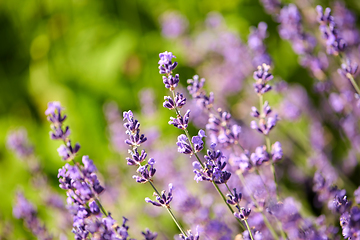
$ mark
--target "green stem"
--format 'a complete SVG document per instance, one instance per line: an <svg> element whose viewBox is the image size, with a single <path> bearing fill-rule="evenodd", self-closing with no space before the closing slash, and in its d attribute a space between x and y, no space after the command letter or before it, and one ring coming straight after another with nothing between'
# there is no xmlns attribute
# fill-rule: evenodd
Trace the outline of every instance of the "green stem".
<svg viewBox="0 0 360 240"><path fill-rule="evenodd" d="M231 206L227 203L226 198L220 189L217 184L212 181L211 181L215 188L218 192L222 198L225 203L228 207L232 214L233 215L234 215L234 211ZM242 224L240 219L236 218L243 230L245 230L243 224Z"/></svg>
<svg viewBox="0 0 360 240"><path fill-rule="evenodd" d="M173 220L177 226L178 228L185 237L189 237L187 235L180 225L178 221L172 212L170 208L171 207L166 207L167 210ZM157 189L151 181L148 181L156 193L160 196L161 196L161 195Z"/></svg>
<svg viewBox="0 0 360 240"><path fill-rule="evenodd" d="M288 239L285 232L284 232L281 221L278 221L278 223L280 230L281 235L283 239L284 240Z"/></svg>
<svg viewBox="0 0 360 240"><path fill-rule="evenodd" d="M349 73L347 74L346 75L355 89L358 94L360 95L360 90L357 84L354 79L352 74Z"/></svg>
<svg viewBox="0 0 360 240"><path fill-rule="evenodd" d="M250 236L251 240L254 240L251 230L246 219L243 220L245 223Z"/></svg>
<svg viewBox="0 0 360 240"><path fill-rule="evenodd" d="M95 198L95 202L97 203L103 214L107 217L108 215L106 211L103 207L99 199L97 198Z"/></svg>
<svg viewBox="0 0 360 240"><path fill-rule="evenodd" d="M170 208L166 208L168 212L177 226L178 228L182 233L185 237L188 237L184 230L182 229L179 223L176 218L172 212Z"/></svg>
<svg viewBox="0 0 360 240"><path fill-rule="evenodd" d="M271 152L271 146L270 139L268 135L265 135L265 138L267 150L269 152Z"/></svg>

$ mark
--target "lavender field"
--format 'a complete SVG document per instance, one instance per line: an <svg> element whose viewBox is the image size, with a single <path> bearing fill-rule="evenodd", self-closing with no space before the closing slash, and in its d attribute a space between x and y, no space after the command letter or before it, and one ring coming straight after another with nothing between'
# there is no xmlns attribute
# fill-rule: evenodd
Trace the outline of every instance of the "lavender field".
<svg viewBox="0 0 360 240"><path fill-rule="evenodd" d="M15 0L0 3L0 23L2 35L0 49L0 129L0 240L24 239L129 240L133 239L154 240L170 239L181 240L313 240L360 239L360 69L360 1L267 0L205 1L97 1L89 0L20 1Z"/></svg>

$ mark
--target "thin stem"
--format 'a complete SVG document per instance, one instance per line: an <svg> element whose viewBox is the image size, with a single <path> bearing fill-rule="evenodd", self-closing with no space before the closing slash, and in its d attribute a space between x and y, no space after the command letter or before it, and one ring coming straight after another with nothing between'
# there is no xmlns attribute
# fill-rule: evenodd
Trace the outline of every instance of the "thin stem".
<svg viewBox="0 0 360 240"><path fill-rule="evenodd" d="M220 189L217 184L212 181L212 183L222 198L225 203L228 207L232 214L234 215L235 212L234 211L230 205L228 204L224 195ZM245 230L243 224L242 224L240 219L236 218L243 230Z"/></svg>
<svg viewBox="0 0 360 240"><path fill-rule="evenodd" d="M251 240L254 240L251 230L248 223L246 219L243 220L245 223L250 236Z"/></svg>
<svg viewBox="0 0 360 240"><path fill-rule="evenodd" d="M177 226L178 228L182 233L185 237L188 237L184 230L182 229L179 223L176 218L172 212L170 208L166 208L168 212Z"/></svg>
<svg viewBox="0 0 360 240"><path fill-rule="evenodd" d="M172 212L170 208L171 207L166 207L167 210L170 215L177 226L178 228L185 237L188 237L184 230L183 230L175 216ZM161 196L161 195L157 189L151 181L148 181L156 193L160 196Z"/></svg>
<svg viewBox="0 0 360 240"><path fill-rule="evenodd" d="M284 240L288 239L285 232L284 232L281 221L278 221L278 223L280 230L281 235Z"/></svg>
<svg viewBox="0 0 360 240"><path fill-rule="evenodd" d="M97 198L95 198L95 201L104 215L105 215L107 218L108 214L102 205L99 199Z"/></svg>
<svg viewBox="0 0 360 240"><path fill-rule="evenodd" d="M268 135L265 135L265 138L267 150L269 153L271 150L271 146L270 139Z"/></svg>
<svg viewBox="0 0 360 240"><path fill-rule="evenodd" d="M358 94L360 95L360 90L357 84L354 79L352 74L349 73L347 74L346 75L355 89Z"/></svg>
<svg viewBox="0 0 360 240"><path fill-rule="evenodd" d="M260 213L262 214L263 218L265 224L269 230L272 236L275 240L279 240L279 238L276 233L274 229L268 219L266 215L261 211ZM260 207L257 201L250 193L251 193L247 187L246 183L245 185L245 180L243 174L241 173L237 173L238 177L239 175L240 180L242 183L242 185L246 188L249 193L250 198L251 198L254 203L256 207L260 209Z"/></svg>
<svg viewBox="0 0 360 240"><path fill-rule="evenodd" d="M356 82L355 81L355 80L352 74L348 73L346 73L346 76L350 81L357 93L358 94L360 95L360 89ZM342 63L345 63L346 62L343 55L341 54L339 54L340 59Z"/></svg>

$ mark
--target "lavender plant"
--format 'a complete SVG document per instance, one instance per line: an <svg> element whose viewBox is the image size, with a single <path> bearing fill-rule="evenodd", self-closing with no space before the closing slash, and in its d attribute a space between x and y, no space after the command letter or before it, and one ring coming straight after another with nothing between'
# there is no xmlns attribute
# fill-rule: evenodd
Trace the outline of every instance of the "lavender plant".
<svg viewBox="0 0 360 240"><path fill-rule="evenodd" d="M203 148L204 143L201 139L205 137L205 132L202 130L199 131L198 135L191 138L187 129L190 115L190 110L187 110L183 116L179 109L185 105L186 99L179 93L175 93L175 89L180 81L177 73L174 77L171 72L177 67L177 62L172 62L172 59L176 57L170 52L159 53L160 58L159 63L159 74L166 74L163 77L163 82L167 88L171 91L172 96L164 96L165 101L163 105L167 109L176 111L176 118L170 117L169 124L180 129L184 130L184 134L178 136L177 146L180 153L195 155L197 161L193 163L195 178L196 181L208 181L212 183L233 215L240 221L244 222L252 240L253 238L252 233L248 224L247 219L251 211L249 208L240 207L239 203L241 199L236 193L236 189L232 192L227 185L227 181L230 179L231 175L230 171L225 170L226 162L222 161L223 156L220 150L215 151L216 143L212 144L205 157L206 163L202 162L198 154ZM231 199L227 201L224 195L218 186L218 184L226 184L229 193L228 197ZM234 211L230 205L235 205L238 212Z"/></svg>
<svg viewBox="0 0 360 240"><path fill-rule="evenodd" d="M181 232L180 236L184 239L191 239L192 237L185 232L180 225L178 221L171 210L170 205L171 200L172 202L173 196L172 194L173 186L170 182L169 187L169 193L166 195L164 190L160 193L157 189L153 183L153 177L156 172L155 166L154 168L155 160L152 158L149 159L147 164L143 165L142 164L145 160L147 156L147 152L143 149L140 154L138 149L142 143L144 143L147 139L144 134L140 134L140 124L138 120L134 119L132 111L128 111L123 113L124 120L128 120L124 124L125 128L127 129L126 132L129 137L130 138L125 140L125 143L132 147L132 149L128 151L132 158L127 158L127 165L133 165L138 167L137 172L141 175L134 175L133 178L139 183L149 183L155 191L153 196L156 196L156 202L147 197L145 201L159 207L165 207L175 223Z"/></svg>
<svg viewBox="0 0 360 240"><path fill-rule="evenodd" d="M261 0L266 12L273 16L280 38L289 42L302 67L306 68L313 81L296 85L288 78L286 83L270 73L270 66L279 69L279 59L274 56L274 63L270 53L274 51L267 46L267 23L261 22L255 27L251 27L247 42L229 28L219 13L210 13L204 23L205 28L190 35L190 22L179 12L168 12L159 19L163 36L180 45L186 62L208 80L195 75L187 81L187 92L181 90L180 74L174 73L178 65L172 52L164 52L159 55L158 68L165 86L170 92L161 105L175 114L169 118L168 123L181 131L176 140L166 143L158 129L144 129L131 110L123 112L122 118L116 105L107 105L105 109L111 144L122 158L127 151L126 164L136 167L135 182L151 186L154 191L153 197L146 197L143 211L137 210L138 220L146 213L156 220L161 214L161 207L166 209L179 231L175 239L191 240L208 239L230 240L293 239L358 239L360 235L360 187L357 179L360 136L359 128L360 106L360 89L356 82L358 71L360 35L356 28L355 15L340 2L335 3L332 9L312 6L310 2L283 3L276 0ZM105 185L100 182L94 161L85 155L79 162L80 144L72 144L70 128L65 123L64 109L59 102L50 102L45 113L51 123L50 139L63 141L57 152L65 164L58 172L59 187L66 191L68 211L72 218L69 222L75 239L130 239L128 220L125 216L120 224L107 209L104 199ZM25 131L9 133L7 144L9 149L25 160L30 178L41 196L43 191L53 194L41 164L35 156L34 149L27 139ZM30 203L21 192L17 192L12 215L23 220L25 226L39 239L53 239L56 232L43 221L34 204ZM150 123L161 120L162 115L153 104L157 99L146 89L140 92L141 112ZM119 166L123 161L112 170L113 203L127 194L120 194L119 180L125 176ZM140 233L145 240L155 240L159 235L147 229ZM192 163L178 161L183 158L190 158ZM158 190L165 183L169 189ZM213 187L220 196L213 196ZM194 181L188 179L192 170ZM161 233L159 237L170 238ZM193 132L192 125L198 129Z"/></svg>
<svg viewBox="0 0 360 240"><path fill-rule="evenodd" d="M63 140L64 144L59 147L58 151L63 160L67 162L59 171L58 176L60 184L60 188L67 190L67 198L68 208L73 217L73 232L76 239L128 239L129 235L128 231L129 227L126 225L127 219L123 216L123 222L121 226L113 219L110 213L105 210L100 201L99 195L106 189L99 182L96 172L96 167L91 159L87 156L82 156L82 164L74 160L81 146L77 142L73 147L69 138L70 133L69 126L64 126L64 122L67 116L62 113L63 108L59 102L50 102L45 113L51 123L52 130L50 133L51 138L55 140ZM155 239L158 234L147 231L143 233L145 239ZM137 144L144 140L144 138L138 139L131 139ZM69 165L70 161L74 165Z"/></svg>

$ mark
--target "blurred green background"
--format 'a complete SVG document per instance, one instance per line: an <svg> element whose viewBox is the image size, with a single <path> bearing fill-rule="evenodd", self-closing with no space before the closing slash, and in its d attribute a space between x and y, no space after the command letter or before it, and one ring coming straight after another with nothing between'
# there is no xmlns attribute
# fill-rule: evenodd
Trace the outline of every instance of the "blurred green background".
<svg viewBox="0 0 360 240"><path fill-rule="evenodd" d="M72 141L81 143L80 155L89 155L94 161L100 172L104 172L109 164L125 164L125 159L111 150L106 129L107 125L102 106L109 101L115 101L121 110L131 109L135 112L140 110L139 91L145 88L152 88L155 94L156 102L161 107L163 96L167 93L157 69L158 53L171 50L176 56L180 66L178 71L184 84L197 70L185 65L187 56L181 52L181 47L175 39L165 39L161 34L159 18L164 12L176 10L185 16L189 21L188 34L200 28L207 14L213 10L223 14L226 23L231 30L238 33L245 43L250 26L256 26L261 21L265 21L269 27L269 37L266 42L275 67L274 74L288 81L301 83L307 89L311 89L312 81L306 71L298 65L297 57L293 52L289 43L280 40L277 31L277 23L266 13L258 1L250 0L239 0L223 1L213 0L191 1L137 0L107 0L103 1L85 0L34 0L30 1L8 0L0 0L0 178L0 233L3 239L32 239L31 234L23 228L22 222L12 218L12 206L14 194L18 186L22 186L27 197L37 204L42 217L52 225L51 215L41 203L37 194L29 182L30 176L25 165L12 153L6 149L6 136L9 131L22 126L27 129L30 141L35 144L35 152L41 162L50 182L59 193L65 195L57 186L57 171L63 164L56 151L60 143L49 140L49 125L44 114L48 101L60 101L65 108L72 134ZM168 114L161 108L159 118L145 124L155 124L166 132ZM347 6L359 16L360 10L359 0L346 1ZM175 142L177 131L161 133L164 137ZM135 186L130 179L119 183L126 186ZM319 4L328 5L326 1L313 1L313 5ZM134 197L142 188L130 190ZM4 232L11 232L11 238L5 238ZM142 222L140 228L144 229L149 222ZM140 195L138 203L143 202L143 195ZM169 232L176 233L176 228L171 228ZM14 225L7 231L9 223Z"/></svg>

